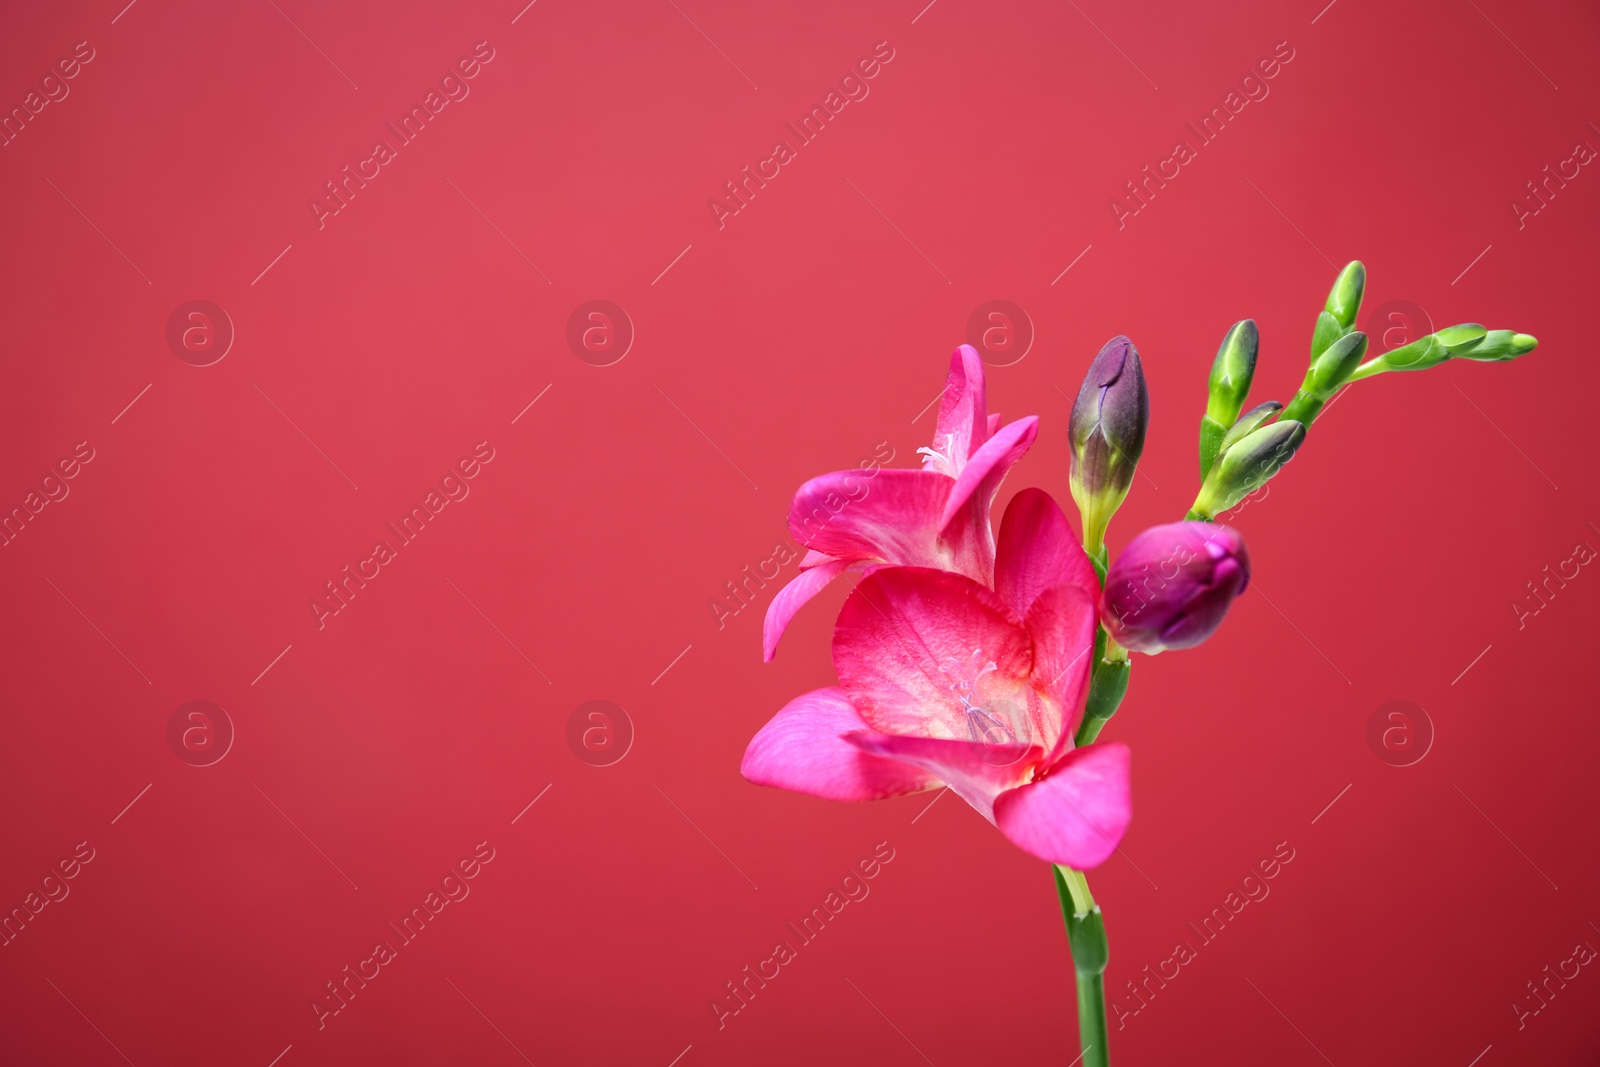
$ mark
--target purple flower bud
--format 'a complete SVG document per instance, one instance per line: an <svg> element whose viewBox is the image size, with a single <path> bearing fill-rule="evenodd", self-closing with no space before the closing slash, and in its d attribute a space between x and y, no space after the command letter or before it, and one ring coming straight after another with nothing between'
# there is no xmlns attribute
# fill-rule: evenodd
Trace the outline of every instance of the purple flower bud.
<svg viewBox="0 0 1600 1067"><path fill-rule="evenodd" d="M1072 452L1072 476L1087 493L1113 492L1125 493L1133 478L1143 448L1148 420L1148 395L1138 351L1126 335L1108 340L1092 363L1072 408L1069 425Z"/></svg>
<svg viewBox="0 0 1600 1067"><path fill-rule="evenodd" d="M1143 448L1148 420L1148 395L1139 355L1131 341L1123 335L1109 340L1091 364L1071 410L1069 432L1071 455L1069 486L1084 522L1084 545L1091 554L1099 552L1107 525L1127 495Z"/></svg>
<svg viewBox="0 0 1600 1067"><path fill-rule="evenodd" d="M1220 625L1232 601L1246 589L1249 579L1249 558L1242 536L1230 527L1204 522L1186 521L1153 527L1141 533L1119 554L1106 575L1100 618L1112 638L1131 650L1149 653L1194 647L1207 639Z"/></svg>

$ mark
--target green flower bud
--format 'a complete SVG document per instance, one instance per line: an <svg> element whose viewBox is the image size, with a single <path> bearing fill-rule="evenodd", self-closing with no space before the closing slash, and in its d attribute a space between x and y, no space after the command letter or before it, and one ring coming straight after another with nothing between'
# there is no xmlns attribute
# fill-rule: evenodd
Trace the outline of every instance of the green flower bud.
<svg viewBox="0 0 1600 1067"><path fill-rule="evenodd" d="M1268 419L1282 410L1284 405L1275 401L1267 401L1253 408L1240 417L1222 439L1219 452L1225 451L1259 427Z"/></svg>
<svg viewBox="0 0 1600 1067"><path fill-rule="evenodd" d="M1249 391L1254 372L1259 342L1258 328L1254 320L1247 319L1234 324L1226 334L1217 352L1210 375L1207 411L1202 420L1200 440L1201 478L1207 474L1219 450L1221 439L1236 419Z"/></svg>
<svg viewBox="0 0 1600 1067"><path fill-rule="evenodd" d="M1493 330L1487 332L1481 341L1458 350L1452 349L1452 357L1481 361L1508 361L1532 351L1538 344L1537 339L1530 335L1517 333L1511 330Z"/></svg>
<svg viewBox="0 0 1600 1067"><path fill-rule="evenodd" d="M1367 336L1359 331L1352 331L1332 344L1313 363L1307 378L1315 395L1324 400L1330 397L1349 377L1360 364L1366 353L1368 346Z"/></svg>
<svg viewBox="0 0 1600 1067"><path fill-rule="evenodd" d="M1466 323L1445 328L1402 347L1382 354L1368 366L1376 366L1375 370L1365 372L1362 376L1383 371L1396 370L1414 371L1427 369L1440 364L1455 355L1464 354L1467 349L1478 345L1487 337L1488 331L1477 323Z"/></svg>
<svg viewBox="0 0 1600 1067"><path fill-rule="evenodd" d="M1370 365L1376 367L1371 373L1392 370L1423 370L1438 365L1450 357L1450 350L1438 341L1435 335L1430 334L1408 344L1380 355Z"/></svg>
<svg viewBox="0 0 1600 1067"><path fill-rule="evenodd" d="M1313 337L1311 355L1314 361L1336 340L1353 329L1363 297L1366 278L1364 265L1359 261L1352 261L1340 272L1331 289L1325 305L1325 311L1319 315Z"/></svg>
<svg viewBox="0 0 1600 1067"><path fill-rule="evenodd" d="M1475 323L1466 323L1444 328L1435 332L1436 340L1453 351L1482 340L1488 333L1482 325Z"/></svg>
<svg viewBox="0 0 1600 1067"><path fill-rule="evenodd" d="M1259 343L1258 326L1252 318L1238 322L1229 329L1218 349L1209 380L1210 393L1207 413L1224 425L1231 425L1237 417L1250 388L1255 368Z"/></svg>
<svg viewBox="0 0 1600 1067"><path fill-rule="evenodd" d="M1344 329L1334 315L1326 310L1319 312L1314 331L1311 347L1312 361L1344 333Z"/></svg>
<svg viewBox="0 0 1600 1067"><path fill-rule="evenodd" d="M1337 318L1346 331L1354 326L1363 297L1366 278L1364 265L1359 261L1351 261L1340 273L1331 290L1326 305L1326 310Z"/></svg>
<svg viewBox="0 0 1600 1067"><path fill-rule="evenodd" d="M1351 331L1330 344L1312 363L1300 387L1285 410L1284 418L1310 425L1325 404L1358 368L1367 350L1368 342L1366 335L1359 331Z"/></svg>
<svg viewBox="0 0 1600 1067"><path fill-rule="evenodd" d="M1204 483L1191 511L1191 516L1210 519L1234 506L1247 495L1264 485L1291 459L1305 439L1306 425L1294 420L1281 419L1247 433L1220 453Z"/></svg>

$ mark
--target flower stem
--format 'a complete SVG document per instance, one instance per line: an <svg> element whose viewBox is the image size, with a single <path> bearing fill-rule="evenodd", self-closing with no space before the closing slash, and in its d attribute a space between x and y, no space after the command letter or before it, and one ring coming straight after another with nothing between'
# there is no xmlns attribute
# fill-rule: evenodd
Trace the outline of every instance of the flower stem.
<svg viewBox="0 0 1600 1067"><path fill-rule="evenodd" d="M1074 738L1074 747L1081 747L1094 741L1105 724L1119 707L1127 688L1129 665L1129 651L1111 639L1104 625L1097 625L1091 660L1091 674L1084 714ZM1108 549L1101 540L1092 548L1086 539L1085 549L1100 581L1103 586L1108 565Z"/></svg>
<svg viewBox="0 0 1600 1067"><path fill-rule="evenodd" d="M1095 903L1083 872L1059 865L1052 865L1075 967L1081 1054L1076 1063L1084 1067L1109 1067L1109 1056L1104 987L1104 972L1108 959L1108 946L1100 908Z"/></svg>
<svg viewBox="0 0 1600 1067"><path fill-rule="evenodd" d="M1383 361L1380 356L1361 364L1345 381L1346 385L1363 379L1390 369Z"/></svg>
<svg viewBox="0 0 1600 1067"><path fill-rule="evenodd" d="M1110 637L1103 626L1097 629L1094 647L1089 688L1083 717L1074 738L1075 747L1081 747L1094 741L1105 724L1117 710L1126 693L1129 680L1130 663L1128 651Z"/></svg>

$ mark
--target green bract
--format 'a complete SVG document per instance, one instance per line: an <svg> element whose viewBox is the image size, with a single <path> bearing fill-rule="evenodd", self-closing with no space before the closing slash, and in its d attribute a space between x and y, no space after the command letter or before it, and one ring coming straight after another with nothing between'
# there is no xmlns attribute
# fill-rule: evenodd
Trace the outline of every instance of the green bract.
<svg viewBox="0 0 1600 1067"><path fill-rule="evenodd" d="M1338 275L1327 299L1324 311L1319 314L1314 330L1311 351L1313 363L1334 341L1353 330L1364 293L1366 274L1364 266L1360 261L1351 261Z"/></svg>
<svg viewBox="0 0 1600 1067"><path fill-rule="evenodd" d="M1206 475L1219 450L1219 442L1238 415L1249 392L1255 368L1259 339L1258 327L1253 319L1244 319L1232 326L1219 347L1210 375L1207 411L1201 423L1200 456L1202 479Z"/></svg>
<svg viewBox="0 0 1600 1067"><path fill-rule="evenodd" d="M1202 487L1191 512L1201 518L1210 519L1234 506L1246 496L1266 483L1292 458L1305 439L1307 427L1298 421L1282 419L1250 431L1220 453Z"/></svg>

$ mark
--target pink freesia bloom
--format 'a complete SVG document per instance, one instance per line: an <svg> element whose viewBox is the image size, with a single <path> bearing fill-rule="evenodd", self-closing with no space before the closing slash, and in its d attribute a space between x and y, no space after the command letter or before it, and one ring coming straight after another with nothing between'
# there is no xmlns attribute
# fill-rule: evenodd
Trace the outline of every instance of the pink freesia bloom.
<svg viewBox="0 0 1600 1067"><path fill-rule="evenodd" d="M1001 529L992 590L965 574L926 567L881 566L866 576L845 603L835 628L833 654L840 685L816 690L792 700L752 739L741 769L748 780L837 800L874 800L947 785L1020 847L1039 858L1081 869L1102 863L1118 844L1130 820L1128 749L1116 743L1073 748L1071 725L1087 694L1099 582L1059 507L1042 491L1029 488L1012 500Z"/></svg>
<svg viewBox="0 0 1600 1067"><path fill-rule="evenodd" d="M933 446L921 449L925 460L921 470L890 469L868 476L859 470L834 472L810 480L797 490L787 521L794 539L810 550L801 563L801 572L780 591L769 607L763 628L764 659L771 660L783 631L800 608L847 568L891 564L955 571L985 585L992 585L996 551L989 519L990 506L1004 476L1032 444L1037 434L1037 417L1029 416L1000 427L998 415L987 414L983 364L975 348L964 344L953 353Z"/></svg>

